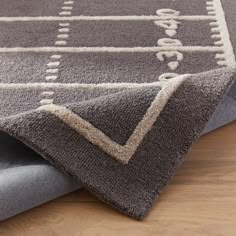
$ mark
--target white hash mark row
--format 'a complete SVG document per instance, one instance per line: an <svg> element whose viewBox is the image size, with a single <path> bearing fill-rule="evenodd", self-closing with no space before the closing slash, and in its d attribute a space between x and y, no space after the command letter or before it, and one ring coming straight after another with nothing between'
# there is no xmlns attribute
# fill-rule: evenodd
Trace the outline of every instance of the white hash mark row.
<svg viewBox="0 0 236 236"><path fill-rule="evenodd" d="M63 55L57 54L51 56L50 61L47 65L47 69L46 72L47 74L45 78L46 81L56 81L58 77L58 73L59 69L58 68L60 64L60 60L62 56ZM55 40L55 45L58 46L63 46L67 45L67 40L69 36L68 31L69 33L69 29L70 23L68 22L61 22L60 24L59 22L59 27L56 42ZM45 105L52 104L54 101L53 97L55 92L51 91L44 91L40 94L43 98L40 102L40 106ZM63 11L59 12L60 17L61 16L65 16L70 15L72 14L73 4L75 2L65 0L61 9Z"/></svg>

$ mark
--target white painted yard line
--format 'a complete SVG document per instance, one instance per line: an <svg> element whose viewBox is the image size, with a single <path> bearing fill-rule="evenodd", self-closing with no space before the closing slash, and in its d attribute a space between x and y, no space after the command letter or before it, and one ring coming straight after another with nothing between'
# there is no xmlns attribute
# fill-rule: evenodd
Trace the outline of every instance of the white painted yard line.
<svg viewBox="0 0 236 236"><path fill-rule="evenodd" d="M129 53L134 52L149 52L168 51L175 50L185 52L222 52L223 50L221 46L161 46L163 47L158 46L155 46L151 47L99 47L19 47L11 48L3 47L5 48L0 48L0 53L21 52L45 52L76 53L80 53L89 52L93 53L104 52L102 53L111 52L125 52Z"/></svg>
<svg viewBox="0 0 236 236"><path fill-rule="evenodd" d="M106 21L104 20L113 21L138 21L151 20L149 21L157 20L174 19L179 20L194 21L215 20L215 16L203 15L197 15L169 16L159 16L151 15L143 16L133 15L131 16L41 16L29 17L25 16L19 17L0 17L0 22L6 22L27 21L97 21L101 20Z"/></svg>
<svg viewBox="0 0 236 236"><path fill-rule="evenodd" d="M104 83L96 84L90 83L92 84L78 83L43 83L45 82L39 83L0 83L0 89L28 89L122 89L135 88L153 86L160 86L160 87L167 82L163 82L157 81L158 82L142 83Z"/></svg>

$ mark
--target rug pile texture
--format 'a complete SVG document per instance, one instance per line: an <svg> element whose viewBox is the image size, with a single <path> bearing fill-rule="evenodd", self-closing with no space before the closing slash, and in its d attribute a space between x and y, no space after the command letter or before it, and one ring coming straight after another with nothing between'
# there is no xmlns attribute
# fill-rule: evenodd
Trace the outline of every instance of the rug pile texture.
<svg viewBox="0 0 236 236"><path fill-rule="evenodd" d="M90 0L22 0L16 1L0 0L0 177L0 220L5 219L81 187L85 188L102 200L121 212L136 219L143 219L186 156L192 145L200 136L209 132L236 119L235 47L236 43L234 5L232 1L220 0Z"/></svg>

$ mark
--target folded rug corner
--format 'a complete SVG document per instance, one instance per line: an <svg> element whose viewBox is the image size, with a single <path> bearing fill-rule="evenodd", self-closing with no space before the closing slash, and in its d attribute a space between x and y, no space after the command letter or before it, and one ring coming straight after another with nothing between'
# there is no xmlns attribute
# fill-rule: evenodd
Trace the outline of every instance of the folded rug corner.
<svg viewBox="0 0 236 236"><path fill-rule="evenodd" d="M235 81L235 69L226 68L190 75L184 75L140 87L128 89L74 103L56 105L52 104L43 106L37 109L0 118L0 126L1 130L20 140L58 168L73 177L87 189L112 206L125 214L137 219L141 219L146 215L153 203L175 172L177 168L183 160L192 144L199 137L218 105Z"/></svg>

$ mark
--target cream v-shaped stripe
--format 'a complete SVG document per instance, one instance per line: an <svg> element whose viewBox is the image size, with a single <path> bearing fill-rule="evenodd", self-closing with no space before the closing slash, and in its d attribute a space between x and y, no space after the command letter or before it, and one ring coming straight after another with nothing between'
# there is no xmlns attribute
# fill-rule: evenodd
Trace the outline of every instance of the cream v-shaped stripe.
<svg viewBox="0 0 236 236"><path fill-rule="evenodd" d="M174 78L164 84L162 88L157 95L151 104L143 118L138 124L132 134L129 138L124 146L117 143L112 140L107 136L100 130L95 127L89 122L65 107L52 104L39 107L38 110L42 110L47 111L53 114L62 121L70 127L85 137L89 141L95 145L99 147L106 153L117 160L123 163L123 164L127 164L134 154L145 136L152 127L158 117L172 95L178 88L182 83L185 80L190 76L188 75L181 75Z"/></svg>

